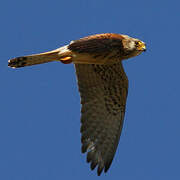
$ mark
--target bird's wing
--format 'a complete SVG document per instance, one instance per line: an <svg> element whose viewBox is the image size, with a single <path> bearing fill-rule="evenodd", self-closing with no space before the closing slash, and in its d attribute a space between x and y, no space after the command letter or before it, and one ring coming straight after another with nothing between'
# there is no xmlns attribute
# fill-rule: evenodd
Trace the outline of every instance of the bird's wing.
<svg viewBox="0 0 180 180"><path fill-rule="evenodd" d="M81 99L82 108L81 111L81 131L82 135L81 139L82 143L82 151L83 153L87 152L87 162L91 162L91 167L92 171L98 164L97 174L100 175L103 169L106 173L112 162L114 155L116 151L120 136L122 128L125 111L126 101L128 90L128 80L123 68L123 67L120 61L119 63L110 65L96 65L92 64L88 65L84 64L75 64L76 71L78 82Z"/></svg>

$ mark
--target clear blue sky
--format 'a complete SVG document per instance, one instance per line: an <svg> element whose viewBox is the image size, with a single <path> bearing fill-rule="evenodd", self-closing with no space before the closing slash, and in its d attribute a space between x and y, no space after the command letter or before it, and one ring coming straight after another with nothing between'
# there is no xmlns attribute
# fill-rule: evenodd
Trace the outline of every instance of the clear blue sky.
<svg viewBox="0 0 180 180"><path fill-rule="evenodd" d="M138 0L134 1L104 0L59 0L43 1L32 0L28 1L20 0L4 0L1 4L0 11L1 33L0 48L0 122L0 180L42 180L95 179L152 180L160 179L167 180L171 179L180 180L180 79L180 60L179 56L180 48L180 4L178 0L150 1ZM85 162L86 158L80 151L80 103L73 65L66 65L59 63L52 63L19 69L12 69L7 67L8 59L18 56L41 52L54 49L87 35L106 32L121 33L136 37L146 42L148 51L137 57L124 62L125 70L129 78L129 93L127 103L127 109L123 131L116 155L109 172L97 178L95 171L90 171L89 165Z"/></svg>

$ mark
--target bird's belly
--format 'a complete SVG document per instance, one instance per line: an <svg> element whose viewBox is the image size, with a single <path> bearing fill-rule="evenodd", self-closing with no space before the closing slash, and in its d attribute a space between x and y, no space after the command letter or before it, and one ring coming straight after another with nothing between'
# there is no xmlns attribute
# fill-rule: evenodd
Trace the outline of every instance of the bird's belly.
<svg viewBox="0 0 180 180"><path fill-rule="evenodd" d="M117 61L121 60L116 58L111 58L108 56L104 57L99 55L95 55L83 54L77 53L79 54L74 54L72 59L73 63L78 64L112 64L117 63Z"/></svg>

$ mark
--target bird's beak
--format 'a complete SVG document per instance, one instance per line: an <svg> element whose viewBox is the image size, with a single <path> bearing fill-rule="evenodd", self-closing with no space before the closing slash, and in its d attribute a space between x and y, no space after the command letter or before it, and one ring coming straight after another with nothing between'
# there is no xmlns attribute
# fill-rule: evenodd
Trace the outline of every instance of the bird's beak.
<svg viewBox="0 0 180 180"><path fill-rule="evenodd" d="M144 42L140 41L139 41L137 49L140 51L146 51L146 46Z"/></svg>

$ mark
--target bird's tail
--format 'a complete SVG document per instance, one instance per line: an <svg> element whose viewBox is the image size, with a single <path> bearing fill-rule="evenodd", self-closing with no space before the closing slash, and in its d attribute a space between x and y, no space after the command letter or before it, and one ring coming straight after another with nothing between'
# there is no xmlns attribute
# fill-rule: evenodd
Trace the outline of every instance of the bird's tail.
<svg viewBox="0 0 180 180"><path fill-rule="evenodd" d="M63 63L67 64L72 62L71 58L72 58L70 49L69 51L66 45L62 47L55 50L43 53L30 55L28 56L17 57L9 60L8 62L8 66L14 68L19 68L21 67L34 65L39 64L55 61L61 61Z"/></svg>

